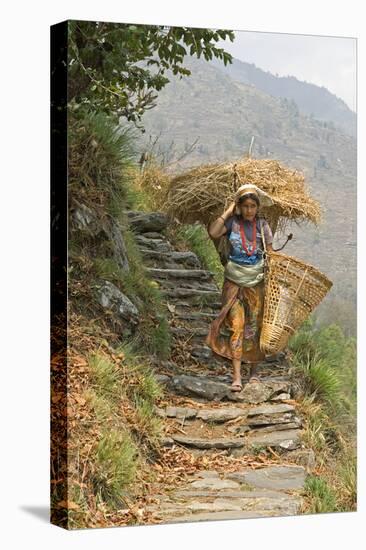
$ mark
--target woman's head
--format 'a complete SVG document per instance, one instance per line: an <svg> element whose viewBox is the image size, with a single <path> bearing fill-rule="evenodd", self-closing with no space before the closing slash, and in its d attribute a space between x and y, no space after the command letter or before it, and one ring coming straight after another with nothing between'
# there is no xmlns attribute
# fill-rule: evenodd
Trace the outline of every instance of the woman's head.
<svg viewBox="0 0 366 550"><path fill-rule="evenodd" d="M257 192L249 192L239 197L237 201L237 213L243 217L243 219L250 220L250 221L254 219L258 211L260 205L260 201Z"/></svg>

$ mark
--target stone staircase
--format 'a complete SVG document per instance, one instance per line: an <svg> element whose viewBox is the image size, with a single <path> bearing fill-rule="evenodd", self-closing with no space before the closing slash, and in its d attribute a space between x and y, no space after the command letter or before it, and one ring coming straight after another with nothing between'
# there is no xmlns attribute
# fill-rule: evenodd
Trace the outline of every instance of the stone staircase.
<svg viewBox="0 0 366 550"><path fill-rule="evenodd" d="M147 509L163 522L192 521L290 515L300 513L302 502L301 494L307 474L314 464L313 452L302 444L303 421L296 408L296 383L291 375L291 367L284 354L269 358L260 365L260 382L248 383L248 375L242 375L243 389L240 393L230 391L232 366L230 361L212 356L211 350L204 343L209 324L220 309L221 292L215 283L212 273L204 269L196 255L189 251L176 251L166 236L167 220L163 213L128 212L130 226L136 233L136 239L146 266L164 296L174 343L170 361L157 361L155 365L157 379L165 386L168 403L165 407L156 407L156 413L164 420L165 436L162 442L163 448L171 449L178 445L194 456L208 456L219 453L233 457L252 457L252 463L234 472L213 470L200 471L189 477L186 484L175 491L161 494ZM276 457L277 463L269 466L261 465L256 458L264 451Z"/></svg>

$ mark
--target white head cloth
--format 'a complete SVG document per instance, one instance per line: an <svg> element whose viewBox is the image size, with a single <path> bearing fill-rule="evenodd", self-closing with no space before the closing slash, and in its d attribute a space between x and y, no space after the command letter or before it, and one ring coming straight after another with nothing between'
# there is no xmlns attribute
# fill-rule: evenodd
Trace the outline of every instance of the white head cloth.
<svg viewBox="0 0 366 550"><path fill-rule="evenodd" d="M255 185L250 183L246 183L239 187L235 194L235 201L237 202L240 197L248 193L254 192L258 195L260 202L260 206L270 206L274 204L272 198L265 192L261 189Z"/></svg>

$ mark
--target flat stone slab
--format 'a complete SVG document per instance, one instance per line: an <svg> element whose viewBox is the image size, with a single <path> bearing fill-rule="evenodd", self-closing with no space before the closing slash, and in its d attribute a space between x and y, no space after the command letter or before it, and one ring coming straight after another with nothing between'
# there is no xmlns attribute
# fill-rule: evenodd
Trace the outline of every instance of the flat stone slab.
<svg viewBox="0 0 366 550"><path fill-rule="evenodd" d="M194 408L180 407L173 407L169 406L171 407L166 407L165 411L165 415L168 417L175 417L181 419L185 418L187 419L191 419L196 417L197 415L197 410L193 409Z"/></svg>
<svg viewBox="0 0 366 550"><path fill-rule="evenodd" d="M264 489L238 490L231 490L227 489L219 490L199 490L179 490L173 493L172 497L163 497L167 499L174 498L174 499L189 498L217 498L221 497L228 498L261 498L274 499L283 498L284 494L278 491L272 491Z"/></svg>
<svg viewBox="0 0 366 550"><path fill-rule="evenodd" d="M209 489L213 490L232 489L239 489L239 482L228 479L220 479L222 478L211 476L213 477L208 477L191 482L188 487L198 489Z"/></svg>
<svg viewBox="0 0 366 550"><path fill-rule="evenodd" d="M241 471L227 474L226 477L237 482L246 484L256 488L261 488L273 490L300 490L304 485L306 474L306 469L302 466L275 465L254 470L249 468Z"/></svg>
<svg viewBox="0 0 366 550"><path fill-rule="evenodd" d="M263 433L257 432L247 438L247 444L251 446L268 446L279 447L283 449L291 450L296 448L300 446L301 442L300 437L300 430L283 430L279 431L275 431Z"/></svg>
<svg viewBox="0 0 366 550"><path fill-rule="evenodd" d="M239 448L244 446L244 441L237 438L217 438L205 439L179 435L180 434L171 434L171 438L178 443L191 447L194 447L200 449L220 449Z"/></svg>
<svg viewBox="0 0 366 550"><path fill-rule="evenodd" d="M246 417L248 410L236 407L219 408L196 409L188 407L177 407L169 406L164 409L155 408L156 413L161 417L165 417L181 419L192 419L197 418L206 421L221 423L240 417Z"/></svg>
<svg viewBox="0 0 366 550"><path fill-rule="evenodd" d="M262 382L258 384L256 383L245 384L244 389L240 392L232 392L229 384L221 382L215 381L212 377L187 375L183 374L171 377L167 383L169 389L179 395L194 397L198 397L210 401L217 401L226 400L251 404L259 404L270 400L274 396L286 392L290 389L290 383L288 380L280 381L271 380Z"/></svg>
<svg viewBox="0 0 366 550"><path fill-rule="evenodd" d="M264 497L256 498L237 498L233 499L217 498L211 502L199 501L195 499L180 503L174 502L161 502L158 506L152 505L145 507L149 511L155 511L160 515L175 515L199 512L211 512L237 511L250 511L263 512L263 511L288 515L295 515L301 502L301 498L283 495L275 499L273 498L269 499Z"/></svg>
<svg viewBox="0 0 366 550"><path fill-rule="evenodd" d="M248 413L248 410L236 407L227 407L229 408L211 409L200 409L197 413L197 418L206 421L220 422L224 422L235 419L239 417L246 417Z"/></svg>
<svg viewBox="0 0 366 550"><path fill-rule="evenodd" d="M179 278L198 279L207 280L211 278L213 274L209 271L200 269L183 269L185 268L178 269L171 269L167 268L163 269L155 268L147 268L150 275L156 278Z"/></svg>
<svg viewBox="0 0 366 550"><path fill-rule="evenodd" d="M219 291L204 290L184 288L176 287L178 288L166 288L161 290L161 293L165 296L178 299L184 297L184 298L193 297L219 297L220 295Z"/></svg>
<svg viewBox="0 0 366 550"><path fill-rule="evenodd" d="M255 433L259 433L263 434L263 433L276 431L297 429L302 427L302 423L297 417L293 417L293 421L288 421L287 419L282 423L277 423L277 419L270 417L268 421L271 420L272 424L263 426L263 425L259 423L255 424L250 424L247 431L255 431ZM232 430L233 433L242 433L242 426L237 430Z"/></svg>
<svg viewBox="0 0 366 550"><path fill-rule="evenodd" d="M245 519L265 517L271 517L277 515L287 515L285 514L276 514L272 511L229 511L219 512L203 513L187 514L173 518L165 518L164 523L194 522L203 521L232 520L235 519Z"/></svg>
<svg viewBox="0 0 366 550"><path fill-rule="evenodd" d="M261 415L265 415L282 413L296 410L293 404L283 404L267 404L251 408L248 412L248 416Z"/></svg>

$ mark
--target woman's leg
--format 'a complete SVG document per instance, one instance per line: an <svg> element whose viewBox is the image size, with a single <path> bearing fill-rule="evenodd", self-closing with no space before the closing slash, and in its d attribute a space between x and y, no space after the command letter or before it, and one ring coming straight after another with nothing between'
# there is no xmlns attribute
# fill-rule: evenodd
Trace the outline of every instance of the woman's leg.
<svg viewBox="0 0 366 550"><path fill-rule="evenodd" d="M232 333L230 337L230 347L232 356L233 376L232 386L236 387L232 389L240 389L241 385L241 359L242 353L243 333L245 321L244 318L244 309L240 300L237 299L229 311L227 318L227 325Z"/></svg>
<svg viewBox="0 0 366 550"><path fill-rule="evenodd" d="M242 385L241 380L241 360L239 359L234 359L232 360L233 370L232 385Z"/></svg>

